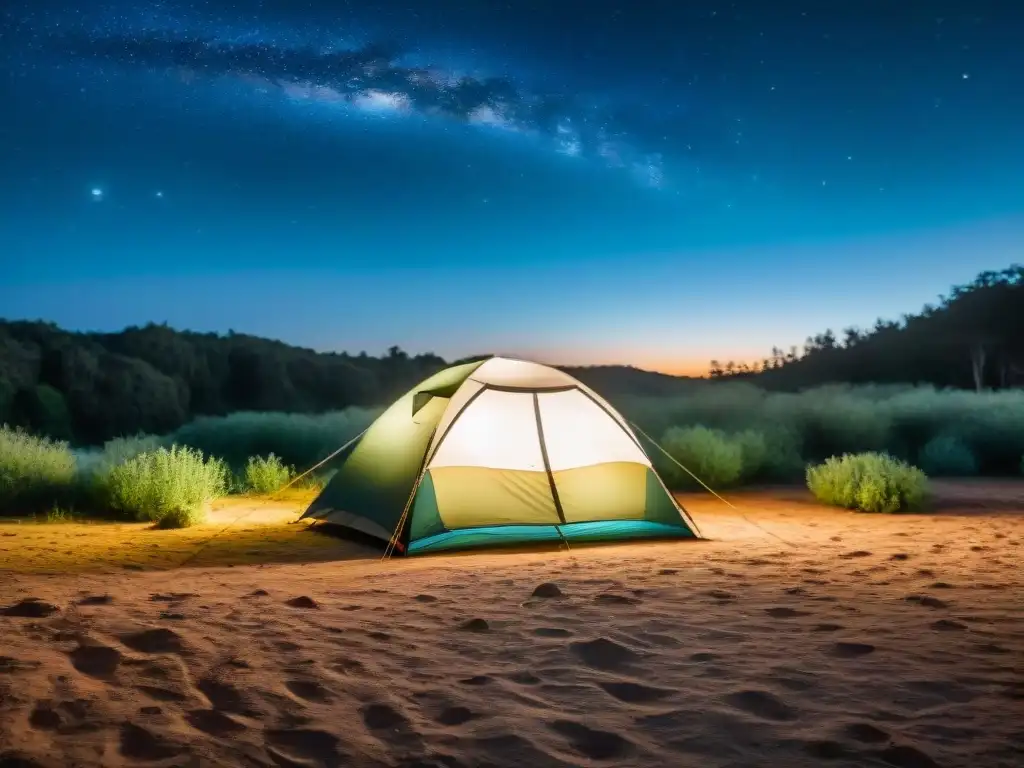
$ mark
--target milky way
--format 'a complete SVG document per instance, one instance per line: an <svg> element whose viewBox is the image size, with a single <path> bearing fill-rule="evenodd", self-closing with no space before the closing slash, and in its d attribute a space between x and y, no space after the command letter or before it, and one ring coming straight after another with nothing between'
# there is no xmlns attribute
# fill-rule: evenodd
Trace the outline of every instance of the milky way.
<svg viewBox="0 0 1024 768"><path fill-rule="evenodd" d="M312 27L303 41L301 29L278 35L241 35L229 25L200 25L204 32L195 33L195 25L163 22L158 29L122 15L98 25L72 25L30 16L17 22L19 34L39 50L80 61L120 68L174 73L193 82L228 76L259 89L276 89L287 100L395 118L409 115L459 122L476 128L517 135L562 156L592 161L627 174L643 186L662 189L668 186L662 152L644 146L630 130L628 110L601 108L569 93L543 92L523 86L510 77L466 74L431 64L424 54L389 43L373 42L347 47L308 43L322 37L322 30Z"/></svg>

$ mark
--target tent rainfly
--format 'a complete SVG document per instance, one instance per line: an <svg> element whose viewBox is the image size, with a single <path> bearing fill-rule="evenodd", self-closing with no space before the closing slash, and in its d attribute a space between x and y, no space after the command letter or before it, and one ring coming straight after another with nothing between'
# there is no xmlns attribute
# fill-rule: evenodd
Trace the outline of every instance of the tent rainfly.
<svg viewBox="0 0 1024 768"><path fill-rule="evenodd" d="M557 369L529 362L498 357L454 366L430 377L389 407L344 455L338 471L302 517L342 525L389 543L400 553L415 554L444 550L550 541L600 541L644 538L697 537L696 528L653 469L652 462L624 418L590 388Z"/></svg>

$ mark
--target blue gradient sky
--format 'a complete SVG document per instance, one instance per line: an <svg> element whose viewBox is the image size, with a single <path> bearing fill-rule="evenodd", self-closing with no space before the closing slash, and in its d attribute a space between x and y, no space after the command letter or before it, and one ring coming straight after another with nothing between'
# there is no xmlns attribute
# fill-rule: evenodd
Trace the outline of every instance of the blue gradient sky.
<svg viewBox="0 0 1024 768"><path fill-rule="evenodd" d="M705 371L708 359L753 358L814 333L910 312L981 270L1024 260L1024 11L999 2L870 3L825 12L806 2L596 3L583 15L578 2L518 2L515 10L483 10L487 4L377 2L358 13L331 10L332 2L162 3L156 13L126 2L100 4L81 14L69 3L15 1L0 22L0 99L0 317L48 319L70 328L110 330L154 320L201 331L234 329L322 349L380 352L392 344L451 357L491 350L565 363L625 362L668 371ZM377 43L398 46L393 54L364 57L341 73L338 55Z"/></svg>

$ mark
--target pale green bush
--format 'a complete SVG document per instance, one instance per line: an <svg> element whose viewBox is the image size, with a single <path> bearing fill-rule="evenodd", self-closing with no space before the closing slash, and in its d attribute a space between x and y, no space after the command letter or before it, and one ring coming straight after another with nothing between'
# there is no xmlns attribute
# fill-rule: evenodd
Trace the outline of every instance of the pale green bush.
<svg viewBox="0 0 1024 768"><path fill-rule="evenodd" d="M712 487L730 487L739 483L744 473L744 448L740 441L732 438L722 431L699 426L687 428L672 428L667 431L662 440L663 448L704 483ZM658 462L661 473L670 486L680 488L694 485L696 480L673 463L662 460Z"/></svg>
<svg viewBox="0 0 1024 768"><path fill-rule="evenodd" d="M237 470L245 470L249 457L275 454L284 464L304 469L316 464L365 429L381 413L379 409L350 408L343 411L320 414L303 414L239 412L220 417L203 417L184 425L169 437L172 442L201 450L204 454L222 458Z"/></svg>
<svg viewBox="0 0 1024 768"><path fill-rule="evenodd" d="M138 455L110 469L104 480L105 495L112 510L141 521L158 521L170 513L179 514L183 509L193 516L193 521L198 520L205 504L227 493L229 474L227 466L221 459L205 458L201 451L181 446L173 446Z"/></svg>
<svg viewBox="0 0 1024 768"><path fill-rule="evenodd" d="M246 492L258 494L270 494L279 490L289 482L295 474L294 469L284 464L275 454L272 453L265 457L255 456L249 458L242 477L241 488Z"/></svg>
<svg viewBox="0 0 1024 768"><path fill-rule="evenodd" d="M809 467L806 474L808 487L817 500L827 504L867 512L894 513L919 509L925 502L927 495L927 476L919 469L886 454L876 453L861 453L828 458L824 463Z"/></svg>
<svg viewBox="0 0 1024 768"><path fill-rule="evenodd" d="M31 435L23 431L0 424L0 514L26 514L38 512L73 500L76 477L75 459L67 443Z"/></svg>
<svg viewBox="0 0 1024 768"><path fill-rule="evenodd" d="M940 436L956 437L975 455L979 474L1016 474L1024 449L1024 390L1014 390L980 393L903 385L827 386L794 393L768 392L746 382L693 382L680 396L611 398L616 406L651 435L664 435L671 427L703 426L734 434L748 429L763 433L771 445L777 434L785 435L788 475L796 463L823 461L830 456L870 451L885 452L916 463L927 443ZM770 449L769 457L781 455ZM794 453L802 460L793 462Z"/></svg>

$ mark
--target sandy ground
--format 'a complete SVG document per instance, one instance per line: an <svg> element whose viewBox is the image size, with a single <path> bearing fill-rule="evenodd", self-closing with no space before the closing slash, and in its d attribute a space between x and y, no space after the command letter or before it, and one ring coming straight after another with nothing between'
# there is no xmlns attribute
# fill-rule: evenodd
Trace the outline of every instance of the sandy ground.
<svg viewBox="0 0 1024 768"><path fill-rule="evenodd" d="M229 502L215 511L212 525L188 531L152 531L136 526L0 523L0 643L0 766L458 766L862 766L1022 766L1024 753L1024 484L949 483L939 486L940 504L931 516L871 516L816 507L801 490L764 490L730 496L742 515L709 497L682 497L712 541L396 559L381 564L378 553L289 523L299 506Z"/></svg>

